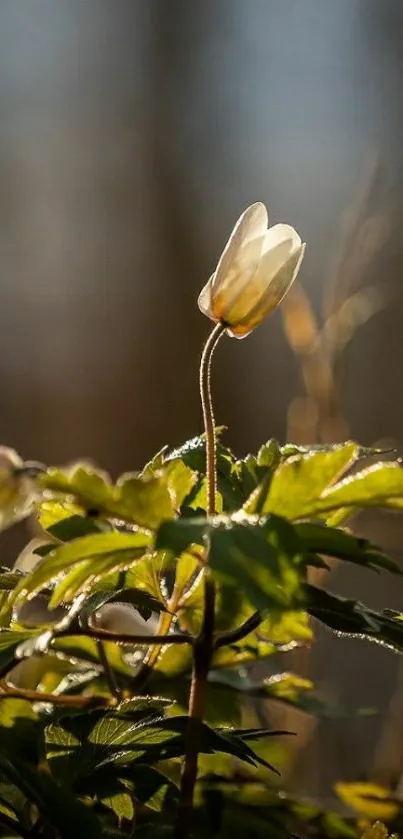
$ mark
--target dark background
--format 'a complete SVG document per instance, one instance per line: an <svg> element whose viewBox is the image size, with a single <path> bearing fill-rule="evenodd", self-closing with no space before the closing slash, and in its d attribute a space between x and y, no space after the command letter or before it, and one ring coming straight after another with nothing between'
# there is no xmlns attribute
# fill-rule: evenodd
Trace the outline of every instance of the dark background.
<svg viewBox="0 0 403 839"><path fill-rule="evenodd" d="M393 439L399 446L403 437L401 374L403 305L402 274L403 5L400 0L208 0L68 0L3 0L0 10L0 439L27 457L55 463L86 455L114 473L138 467L165 443L176 444L202 430L196 367L208 324L197 310L196 297L212 270L236 218L249 202L264 200L273 220L293 223L309 245L299 280L307 299L296 301L296 331L309 322L307 301L321 324L356 289L366 288L357 330L347 310L341 319L342 332L352 336L333 368L330 388L322 344L312 370L312 351L302 357L279 312L244 342L224 341L213 373L217 420L230 426L226 441L242 454L272 436L310 442L349 435L366 444ZM308 744L298 757L288 780L308 792L328 797L333 778L371 777L396 784L401 768L403 702L396 690L402 676L399 660L388 651L320 634L310 661L298 664L312 672L324 690L351 710L364 706L380 708L382 717L360 717L311 729L306 717L298 722ZM366 574L334 570L332 587L382 607L402 608L403 585ZM357 525L400 556L402 528L392 517ZM390 700L396 718L389 742ZM7 559L13 537L6 536L3 549Z"/></svg>

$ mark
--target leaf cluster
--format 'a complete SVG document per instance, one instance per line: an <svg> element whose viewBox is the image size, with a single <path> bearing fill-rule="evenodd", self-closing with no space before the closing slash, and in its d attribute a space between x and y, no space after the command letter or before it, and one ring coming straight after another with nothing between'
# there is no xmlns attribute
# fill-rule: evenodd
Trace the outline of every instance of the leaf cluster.
<svg viewBox="0 0 403 839"><path fill-rule="evenodd" d="M276 763L290 733L248 726L245 700L284 704L317 716L343 716L343 709L328 705L316 692L312 683L292 672L276 671L276 655L312 643L316 620L333 630L403 650L403 622L400 614L376 611L355 599L343 598L311 581L314 568L327 572L330 558L360 566L367 572L401 574L399 565L374 544L353 534L346 522L363 507L403 510L403 471L399 462L376 462L377 452L349 442L342 445L302 448L270 440L258 453L239 460L220 441L217 448L218 516L206 515L206 459L204 438L198 436L174 451L163 449L138 473L124 474L114 483L106 473L80 462L67 470L49 468L37 477L36 518L43 537L24 551L24 561L0 572L0 837L140 837L173 837L182 759L186 748L187 711L194 642L202 626L206 555L217 590L214 647L207 687L198 776L195 837L238 836L281 839L297 835L353 839L361 834L357 818L380 819L399 829L403 819L401 804L390 795L342 784L337 791L351 816L323 812L315 803L297 801L284 791ZM252 676L253 663L271 658L271 677L259 681Z"/></svg>

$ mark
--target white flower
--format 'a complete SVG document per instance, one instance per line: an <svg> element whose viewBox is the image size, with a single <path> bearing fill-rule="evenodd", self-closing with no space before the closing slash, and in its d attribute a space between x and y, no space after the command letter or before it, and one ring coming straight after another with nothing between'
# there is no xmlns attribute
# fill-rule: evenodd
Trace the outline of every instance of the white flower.
<svg viewBox="0 0 403 839"><path fill-rule="evenodd" d="M216 270L200 294L198 304L201 311L215 322L225 324L230 335L242 339L263 321L280 302L288 291L297 275L304 253L305 247L296 231L291 226L284 224L277 224L268 229L268 216L264 204L257 202L246 209L237 222L218 263Z"/></svg>
<svg viewBox="0 0 403 839"><path fill-rule="evenodd" d="M18 453L9 447L0 446L0 532L14 523L24 518L32 511L35 494L34 484L24 471L24 464Z"/></svg>

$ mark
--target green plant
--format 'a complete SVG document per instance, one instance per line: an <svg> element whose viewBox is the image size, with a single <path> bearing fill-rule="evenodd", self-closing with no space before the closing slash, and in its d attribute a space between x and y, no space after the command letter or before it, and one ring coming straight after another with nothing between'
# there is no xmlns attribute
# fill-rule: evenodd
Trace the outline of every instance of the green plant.
<svg viewBox="0 0 403 839"><path fill-rule="evenodd" d="M0 836L94 839L98 837L150 837L229 836L287 838L298 832L315 837L359 837L359 826L354 819L323 812L311 803L296 801L282 789L277 767L288 732L248 727L242 701L251 696L282 703L319 715L335 712L316 696L311 683L291 673L279 673L262 682L251 681L247 665L311 642L313 617L334 630L375 640L401 652L403 648L403 616L374 610L355 600L342 598L309 582L310 569L326 569L326 556L399 575L401 568L377 547L346 530L345 521L361 506L403 509L403 472L398 462L367 463L379 453L351 442L307 448L270 440L256 453L239 460L222 442L220 429L215 430L210 389L210 370L213 351L226 330L243 335L258 324L279 301L293 281L304 251L298 236L286 226L266 235L267 219L256 204L241 219L202 300L216 324L204 347L199 378L206 433L175 449L164 448L138 473L125 473L114 484L106 473L80 462L65 470L25 462L7 448L0 452L0 523L3 528L33 512L42 535L26 548L13 569L0 572ZM400 804L386 793L382 800L384 820L400 821ZM343 799L365 816L365 790L360 789L360 808L344 784ZM258 275L254 285L247 271L251 263Z"/></svg>

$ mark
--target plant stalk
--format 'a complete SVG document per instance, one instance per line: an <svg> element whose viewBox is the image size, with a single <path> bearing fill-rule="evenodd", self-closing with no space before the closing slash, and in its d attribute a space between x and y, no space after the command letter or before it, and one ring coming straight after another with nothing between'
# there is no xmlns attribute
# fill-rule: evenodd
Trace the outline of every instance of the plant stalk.
<svg viewBox="0 0 403 839"><path fill-rule="evenodd" d="M204 607L202 628L194 643L193 666L189 703L184 762L182 770L178 816L174 835L175 839L185 839L189 837L192 826L194 791L197 777L198 757L202 734L206 686L208 674L214 649L215 585L208 568L208 552L207 550L204 572ZM225 324L216 324L205 345L202 355L200 367L200 392L206 440L207 515L212 516L216 515L216 447L215 428L211 390L211 362L214 351L225 330Z"/></svg>
<svg viewBox="0 0 403 839"><path fill-rule="evenodd" d="M100 662L104 673L105 679L109 689L109 691L114 698L119 701L121 698L121 692L114 672L109 662L104 642L100 640L96 640L96 645Z"/></svg>

